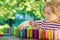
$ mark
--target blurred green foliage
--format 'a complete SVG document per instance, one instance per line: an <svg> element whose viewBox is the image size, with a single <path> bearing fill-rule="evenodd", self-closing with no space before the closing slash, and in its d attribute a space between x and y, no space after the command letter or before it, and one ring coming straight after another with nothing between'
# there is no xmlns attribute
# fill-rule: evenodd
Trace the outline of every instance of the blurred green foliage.
<svg viewBox="0 0 60 40"><path fill-rule="evenodd" d="M44 0L0 0L0 24L5 24L6 20L10 19L15 20L14 12L15 13L25 15L26 14L31 15L29 16L34 17L35 20L39 20L44 18L43 10L44 4Z"/></svg>

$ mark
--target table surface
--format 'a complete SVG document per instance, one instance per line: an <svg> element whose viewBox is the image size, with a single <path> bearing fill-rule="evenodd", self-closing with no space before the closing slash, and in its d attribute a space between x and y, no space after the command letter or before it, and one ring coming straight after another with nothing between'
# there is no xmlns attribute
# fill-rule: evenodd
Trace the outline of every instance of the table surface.
<svg viewBox="0 0 60 40"><path fill-rule="evenodd" d="M0 40L39 40L37 39L23 39L18 37L10 36L2 36L1 38L0 36Z"/></svg>

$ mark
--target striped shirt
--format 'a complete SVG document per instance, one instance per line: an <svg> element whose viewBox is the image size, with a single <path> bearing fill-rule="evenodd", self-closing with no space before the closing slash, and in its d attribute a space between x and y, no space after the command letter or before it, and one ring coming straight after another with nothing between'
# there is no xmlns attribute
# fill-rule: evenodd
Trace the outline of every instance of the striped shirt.
<svg viewBox="0 0 60 40"><path fill-rule="evenodd" d="M58 23L54 23L48 22L44 20L36 20L38 21L34 21L32 25L34 27L45 29L60 29L60 22Z"/></svg>

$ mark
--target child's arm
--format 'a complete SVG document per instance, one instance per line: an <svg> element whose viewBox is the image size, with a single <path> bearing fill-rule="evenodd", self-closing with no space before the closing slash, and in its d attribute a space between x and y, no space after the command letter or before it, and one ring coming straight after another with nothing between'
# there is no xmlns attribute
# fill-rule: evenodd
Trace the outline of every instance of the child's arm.
<svg viewBox="0 0 60 40"><path fill-rule="evenodd" d="M18 29L22 30L25 26L30 26L30 21L26 21L22 22L22 23L18 25Z"/></svg>
<svg viewBox="0 0 60 40"><path fill-rule="evenodd" d="M29 20L25 21L19 25L18 24L18 29L22 30L22 29L26 27L24 26L31 26L34 30L34 28L38 28L43 25L41 25L42 23L42 22L44 19L40 20L35 20L37 21Z"/></svg>
<svg viewBox="0 0 60 40"><path fill-rule="evenodd" d="M26 21L25 21L18 25L18 29L22 30L22 29L26 27L24 26L31 26L32 27L34 23L33 24L33 20L28 20Z"/></svg>

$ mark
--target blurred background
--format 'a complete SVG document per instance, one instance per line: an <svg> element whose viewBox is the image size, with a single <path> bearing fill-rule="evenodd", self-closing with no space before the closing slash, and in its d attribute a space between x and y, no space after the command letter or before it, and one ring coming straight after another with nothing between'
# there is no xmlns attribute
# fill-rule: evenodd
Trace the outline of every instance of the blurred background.
<svg viewBox="0 0 60 40"><path fill-rule="evenodd" d="M18 25L24 21L29 20L32 18L34 20L40 20L44 18L43 9L45 2L44 4L44 0L0 0L0 26L3 27L18 27Z"/></svg>

